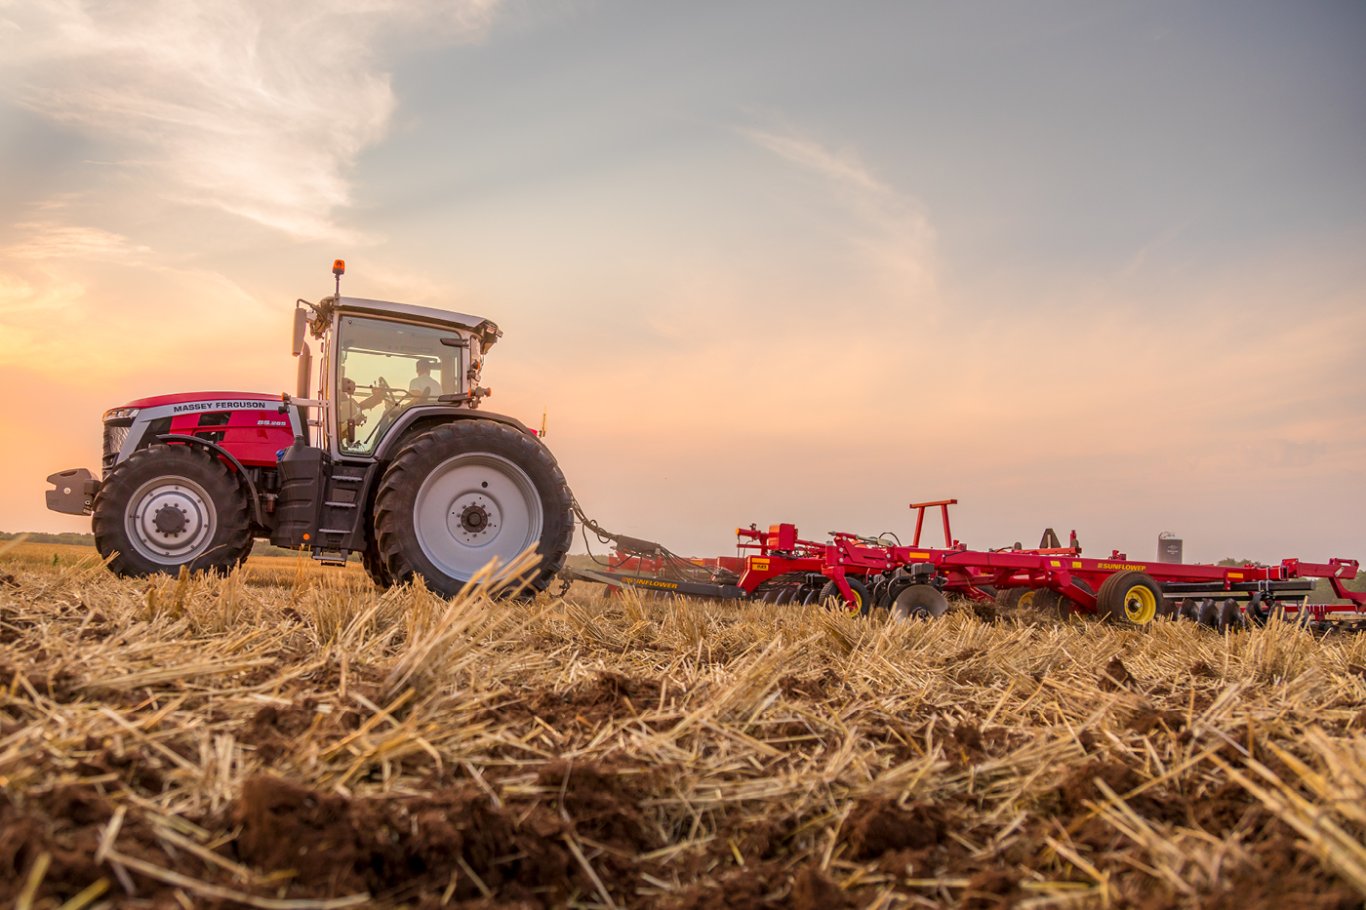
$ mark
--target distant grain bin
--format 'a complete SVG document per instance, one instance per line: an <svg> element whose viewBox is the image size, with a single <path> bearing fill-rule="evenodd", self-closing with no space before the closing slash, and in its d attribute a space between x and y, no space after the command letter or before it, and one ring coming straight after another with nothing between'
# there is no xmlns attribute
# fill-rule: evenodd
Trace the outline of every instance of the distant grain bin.
<svg viewBox="0 0 1366 910"><path fill-rule="evenodd" d="M1159 534L1157 550L1157 562L1179 564L1183 562L1183 540L1177 537L1172 532L1164 531Z"/></svg>

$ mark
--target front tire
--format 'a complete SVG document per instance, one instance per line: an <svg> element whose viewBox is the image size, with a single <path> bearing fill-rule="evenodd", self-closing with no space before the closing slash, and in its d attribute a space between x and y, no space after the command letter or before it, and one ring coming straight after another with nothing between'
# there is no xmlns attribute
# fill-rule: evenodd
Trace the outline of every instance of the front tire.
<svg viewBox="0 0 1366 910"><path fill-rule="evenodd" d="M253 543L246 497L235 475L216 458L189 446L156 444L136 452L112 471L97 493L93 506L93 529L97 550L118 576L177 575L183 565L190 571L230 572L244 561Z"/></svg>
<svg viewBox="0 0 1366 910"><path fill-rule="evenodd" d="M460 592L475 574L494 558L505 566L526 550L534 549L542 559L520 590L536 593L546 589L563 565L573 533L572 497L559 467L546 447L534 438L510 426L479 418L442 425L420 434L404 445L385 472L375 499L374 526L379 558L393 583L403 583L419 575L430 589L448 597Z"/></svg>

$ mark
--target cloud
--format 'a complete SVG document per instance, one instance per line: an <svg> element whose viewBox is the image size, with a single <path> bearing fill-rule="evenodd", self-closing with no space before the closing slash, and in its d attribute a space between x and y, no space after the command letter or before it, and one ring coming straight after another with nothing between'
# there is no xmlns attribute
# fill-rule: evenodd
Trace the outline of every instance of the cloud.
<svg viewBox="0 0 1366 910"><path fill-rule="evenodd" d="M822 179L834 200L855 220L855 228L845 242L871 269L873 291L887 303L912 304L918 317L929 315L935 308L937 293L936 233L920 201L882 181L852 148L834 149L800 134L745 128L741 133L754 144L809 173Z"/></svg>
<svg viewBox="0 0 1366 910"><path fill-rule="evenodd" d="M822 175L835 182L868 192L881 195L889 195L891 190L873 175L852 151L835 152L809 139L761 130L752 129L743 131L752 141L787 160Z"/></svg>
<svg viewBox="0 0 1366 910"><path fill-rule="evenodd" d="M74 0L19 4L0 2L0 91L14 103L85 132L113 147L117 166L168 198L214 207L299 237L336 236L333 213L351 201L347 173L362 150L384 136L396 101L381 59L386 49L399 41L470 43L484 39L493 22L498 0L404 2L395 0L188 3L178 0L113 3Z"/></svg>
<svg viewBox="0 0 1366 910"><path fill-rule="evenodd" d="M124 262L140 259L151 251L148 247L135 244L118 234L96 228L42 221L15 224L15 233L20 234L24 239L0 251L4 260L37 262L73 258L84 260L116 260Z"/></svg>

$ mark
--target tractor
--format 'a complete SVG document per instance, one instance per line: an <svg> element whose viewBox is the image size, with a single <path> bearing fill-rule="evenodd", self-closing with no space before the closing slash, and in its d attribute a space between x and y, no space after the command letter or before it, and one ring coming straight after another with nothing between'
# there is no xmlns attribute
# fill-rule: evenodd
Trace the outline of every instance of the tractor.
<svg viewBox="0 0 1366 910"><path fill-rule="evenodd" d="M232 570L246 559L256 538L307 553L323 564L342 565L356 553L372 580L385 587L420 577L428 588L449 597L495 559L504 566L529 549L540 556L529 577L502 580L506 592L543 591L563 566L574 527L573 498L558 464L540 435L515 419L480 408L491 390L481 385L484 358L503 332L487 318L413 305L340 296L344 261L334 262L335 293L317 303L296 302L292 350L299 363L296 395L205 391L143 398L104 412L102 477L80 467L49 476L48 509L91 517L96 547L115 573L126 576ZM313 359L308 336L320 343L317 398L310 397Z"/></svg>

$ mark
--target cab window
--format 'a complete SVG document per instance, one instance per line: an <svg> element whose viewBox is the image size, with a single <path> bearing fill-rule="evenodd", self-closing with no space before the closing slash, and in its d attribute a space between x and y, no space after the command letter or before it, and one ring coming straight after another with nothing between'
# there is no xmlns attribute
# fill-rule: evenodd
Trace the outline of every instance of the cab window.
<svg viewBox="0 0 1366 910"><path fill-rule="evenodd" d="M421 404L436 403L441 396L461 393L461 348L441 343L443 338L457 337L457 332L449 328L422 326L366 317L346 316L340 319L336 364L336 410L340 448L348 453L371 454L384 434L404 409Z"/></svg>

